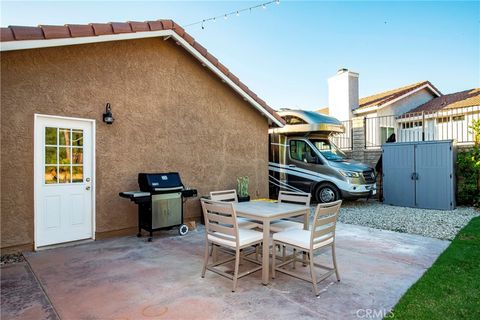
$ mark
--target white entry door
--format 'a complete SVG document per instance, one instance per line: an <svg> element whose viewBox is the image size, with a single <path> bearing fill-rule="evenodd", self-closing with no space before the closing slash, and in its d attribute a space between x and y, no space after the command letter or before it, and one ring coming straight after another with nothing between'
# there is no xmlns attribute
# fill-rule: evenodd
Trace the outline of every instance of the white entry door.
<svg viewBox="0 0 480 320"><path fill-rule="evenodd" d="M36 115L35 120L35 246L37 247L85 239L93 238L94 213L93 208L94 191L93 172L94 121Z"/></svg>

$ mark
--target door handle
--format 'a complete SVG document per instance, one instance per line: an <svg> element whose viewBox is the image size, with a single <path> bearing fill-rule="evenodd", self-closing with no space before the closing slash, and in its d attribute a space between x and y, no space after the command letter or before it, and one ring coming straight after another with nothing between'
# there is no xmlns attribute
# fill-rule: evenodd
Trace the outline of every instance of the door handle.
<svg viewBox="0 0 480 320"><path fill-rule="evenodd" d="M87 177L86 180L86 182L90 182L91 179Z"/></svg>
<svg viewBox="0 0 480 320"><path fill-rule="evenodd" d="M87 191L91 189L91 187L90 186L86 186L86 189Z"/></svg>
<svg viewBox="0 0 480 320"><path fill-rule="evenodd" d="M294 165L290 164L290 165L287 166L291 168L296 168L296 165Z"/></svg>
<svg viewBox="0 0 480 320"><path fill-rule="evenodd" d="M419 177L418 173L414 172L411 174L411 180L418 180L419 178Z"/></svg>

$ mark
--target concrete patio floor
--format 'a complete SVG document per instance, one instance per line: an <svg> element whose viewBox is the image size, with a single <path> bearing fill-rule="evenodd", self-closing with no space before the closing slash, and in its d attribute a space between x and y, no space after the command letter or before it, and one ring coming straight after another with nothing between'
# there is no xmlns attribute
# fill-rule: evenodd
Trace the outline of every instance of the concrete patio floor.
<svg viewBox="0 0 480 320"><path fill-rule="evenodd" d="M174 231L157 233L152 243L145 242L145 238L127 237L104 240L68 247L25 253L27 261L3 267L1 271L2 298L1 319L70 319L348 319L365 318L366 309L382 313L392 308L405 291L418 279L448 245L448 241L351 225L339 224L337 228L337 255L342 281L338 284L333 276L320 283L321 293L317 299L312 291L311 284L280 273L268 286L261 285L261 271L240 279L235 293L231 293L231 281L207 270L205 279L200 278L204 240L203 229L192 231L184 237L176 236ZM319 262L330 263L330 253L326 252L317 257Z"/></svg>

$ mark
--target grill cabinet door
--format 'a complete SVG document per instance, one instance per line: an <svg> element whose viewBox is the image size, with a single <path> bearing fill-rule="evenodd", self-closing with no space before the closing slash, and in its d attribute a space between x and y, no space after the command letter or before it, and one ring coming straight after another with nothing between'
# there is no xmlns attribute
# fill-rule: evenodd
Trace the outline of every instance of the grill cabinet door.
<svg viewBox="0 0 480 320"><path fill-rule="evenodd" d="M415 157L414 152L414 146L406 144L385 144L383 147L383 164L383 185L384 203L399 206L415 207L415 181L412 177L412 175L415 171L415 165L414 161Z"/></svg>
<svg viewBox="0 0 480 320"><path fill-rule="evenodd" d="M453 160L452 153L451 143L447 140L446 142L428 143L416 145L415 156L415 164L418 177L416 181L416 204L419 208L438 209L449 210L454 208Z"/></svg>
<svg viewBox="0 0 480 320"><path fill-rule="evenodd" d="M160 194L152 196L152 229L156 229L160 228L173 226L178 225L182 223L182 202L181 193L170 193L168 194Z"/></svg>

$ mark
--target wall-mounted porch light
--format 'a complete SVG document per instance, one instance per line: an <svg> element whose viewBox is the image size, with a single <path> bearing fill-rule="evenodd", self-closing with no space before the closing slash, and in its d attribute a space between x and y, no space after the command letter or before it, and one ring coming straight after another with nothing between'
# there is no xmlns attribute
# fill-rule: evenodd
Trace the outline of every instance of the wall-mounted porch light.
<svg viewBox="0 0 480 320"><path fill-rule="evenodd" d="M111 111L111 107L110 103L107 103L105 108L106 108L105 114L104 112L103 115L103 122L105 122L107 124L113 124L113 123L115 119L114 119Z"/></svg>

